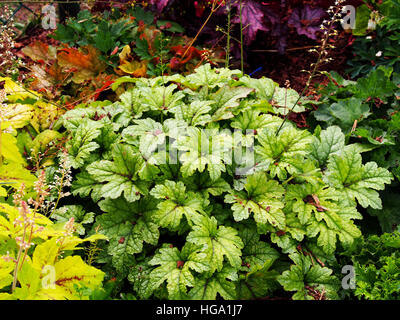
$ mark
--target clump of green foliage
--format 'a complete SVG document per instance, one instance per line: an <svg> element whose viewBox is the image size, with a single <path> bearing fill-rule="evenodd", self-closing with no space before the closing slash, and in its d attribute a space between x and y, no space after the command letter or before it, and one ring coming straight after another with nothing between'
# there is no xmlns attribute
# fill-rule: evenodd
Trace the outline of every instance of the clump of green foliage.
<svg viewBox="0 0 400 320"><path fill-rule="evenodd" d="M400 245L400 232L397 230L391 233L385 233L381 235L371 235L364 239L364 238L357 240L350 250L345 253L351 257L354 266L356 287L354 293L356 297L369 300L400 300L400 257L399 253Z"/></svg>
<svg viewBox="0 0 400 320"><path fill-rule="evenodd" d="M294 299L336 299L340 284L332 269L338 250L351 244L362 235L355 221L362 218L357 207L380 209L382 205L378 192L393 179L391 173L374 162L363 163L361 154L364 150L359 143L348 144L340 127L333 125L324 130L317 128L314 133L300 129L287 121L278 133L283 120L277 115L285 115L299 95L293 90L280 87L269 78L253 79L242 74L239 70L213 69L206 63L189 76L175 75L147 79L119 78L112 87L124 91L117 102L103 102L68 111L56 125L59 130L65 129L70 138L67 144L71 164L77 173L71 187L75 204L82 204L83 209L95 213L95 223L84 225L89 235L96 230L110 239L95 261L102 264L108 278L115 277L118 288L132 288L126 292L138 298L199 299L250 299L264 296L273 292L285 295L290 291ZM304 111L304 103L296 105L295 112Z"/></svg>
<svg viewBox="0 0 400 320"><path fill-rule="evenodd" d="M356 38L352 46L354 57L347 62L350 66L348 72L352 78L360 76L365 76L381 66L392 67L395 72L400 72L400 59L398 55L400 48L400 0L393 0L377 1L371 0L357 8L356 19L356 29L352 31Z"/></svg>
<svg viewBox="0 0 400 320"><path fill-rule="evenodd" d="M400 163L399 136L400 128L399 97L399 74L394 72L392 68L381 66L364 77L358 78L357 81L347 80L334 72L328 75L332 81L320 91L321 95L319 108L313 114L315 119L324 127L338 124L346 135L346 141L360 143L365 152L363 157L367 160L376 162L380 167L388 168L396 178L382 195L384 203L383 209L369 208L368 212L372 215L377 217L384 232L392 232L400 222L398 211L398 190L400 174ZM310 123L314 122L310 118Z"/></svg>

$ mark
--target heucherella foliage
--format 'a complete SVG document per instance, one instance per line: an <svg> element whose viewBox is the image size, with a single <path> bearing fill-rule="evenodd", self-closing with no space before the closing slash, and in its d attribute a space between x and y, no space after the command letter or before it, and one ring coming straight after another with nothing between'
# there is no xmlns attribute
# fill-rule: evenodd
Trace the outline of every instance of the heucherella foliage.
<svg viewBox="0 0 400 320"><path fill-rule="evenodd" d="M70 159L78 171L70 189L73 195L92 200L95 213L93 229L108 237L98 260L121 284L129 282L135 297L143 299L153 298L172 299L245 299L261 297L280 289L295 292L293 299L331 299L337 297L338 279L331 270L338 246L348 246L362 234L355 221L363 217L357 210L357 205L375 208L380 206L378 191L391 181L391 174L371 161L363 165L358 144L346 145L344 135L339 127L332 127L312 133L298 128L288 122L276 133L283 120L277 115L284 114L278 85L269 79L252 79L237 70L216 69L204 64L189 76L176 75L147 79L120 78L113 87L123 92L117 102L94 103L86 108L77 108L66 113L56 126L65 128L71 144ZM315 265L315 261L322 262L324 266Z"/></svg>
<svg viewBox="0 0 400 320"><path fill-rule="evenodd" d="M0 143L2 147L0 153L0 173L1 177L0 200L0 299L15 300L36 300L89 299L90 293L96 291L101 291L105 273L85 262L80 255L75 252L82 249L79 245L107 239L103 234L93 234L85 238L81 238L75 235L75 231L82 235L86 232L82 224L93 222L93 218L89 213L85 213L80 206L66 206L56 210L57 204L52 205L50 194L51 190L50 186L59 188L59 197L61 197L63 183L55 180L52 184L46 185L46 172L42 170L38 178L26 168L26 164L17 147L17 139L10 133L2 132L3 127L0 131ZM50 207L58 213L52 217L59 221L57 223L45 216L48 206L47 202L51 203ZM79 221L75 226L75 218ZM65 170L61 165L60 171Z"/></svg>
<svg viewBox="0 0 400 320"><path fill-rule="evenodd" d="M0 142L2 155L4 159L3 165L0 170L3 182L9 181L13 181L12 185L18 188L23 179L27 185L32 185L32 178L29 178L29 172L20 165L26 166L28 164L37 167L45 167L54 164L57 151L56 147L62 139L62 134L52 129L53 124L64 112L64 110L44 99L40 93L34 91L28 90L8 77L0 77L0 111L1 135ZM6 163L8 158L13 161L12 165ZM24 153L25 157L18 156L20 152ZM0 195L4 194L1 187L0 189Z"/></svg>

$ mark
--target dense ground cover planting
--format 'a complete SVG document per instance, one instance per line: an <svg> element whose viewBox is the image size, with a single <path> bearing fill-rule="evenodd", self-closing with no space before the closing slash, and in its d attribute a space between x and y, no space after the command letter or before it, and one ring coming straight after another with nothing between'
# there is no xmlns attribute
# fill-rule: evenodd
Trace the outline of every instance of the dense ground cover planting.
<svg viewBox="0 0 400 320"><path fill-rule="evenodd" d="M392 300L400 298L399 132L400 128L399 108L400 86L398 53L400 4L398 0L351 2L310 1L264 2L249 0L179 2L163 0L109 4L96 1L50 31L27 40L26 30L3 28L1 49L4 57L0 71L0 299L179 299L210 300L219 299ZM303 61L306 77L272 80L264 70L256 74L249 48L262 38L271 39L269 50L285 62L299 36L309 58ZM356 5L356 27L345 32L340 24L342 5ZM347 65L335 68L334 45L341 41L347 42ZM264 69L271 68L266 59Z"/></svg>

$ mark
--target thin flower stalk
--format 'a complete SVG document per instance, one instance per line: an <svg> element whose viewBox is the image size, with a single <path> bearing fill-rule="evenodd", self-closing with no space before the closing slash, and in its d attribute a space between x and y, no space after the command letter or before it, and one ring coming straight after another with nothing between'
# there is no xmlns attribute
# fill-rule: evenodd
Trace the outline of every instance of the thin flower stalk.
<svg viewBox="0 0 400 320"><path fill-rule="evenodd" d="M57 198L55 202L48 202L47 205L48 209L47 212L51 211L50 216L52 216L58 206L60 200L64 197L69 195L69 192L63 192L63 188L70 186L72 181L71 168L68 159L68 155L65 149L62 152L61 157L60 166L55 175L55 182L49 185L50 190L55 189L57 194Z"/></svg>
<svg viewBox="0 0 400 320"><path fill-rule="evenodd" d="M23 264L21 257L22 257L23 252L28 250L32 243L28 241L26 241L27 231L29 227L34 224L34 219L30 217L30 210L26 202L19 199L15 201L20 203L19 210L20 214L19 218L13 223L23 225L23 233L21 237L15 237L16 241L19 247L14 269L13 276L12 289L12 293L15 290L18 276L18 272L21 268ZM24 192L24 187L21 187L19 191L19 198L23 198Z"/></svg>
<svg viewBox="0 0 400 320"><path fill-rule="evenodd" d="M230 55L230 45L231 41L230 37L231 25L231 0L227 0L226 11L227 9L227 41L226 52L226 56L225 67L228 68L229 68Z"/></svg>
<svg viewBox="0 0 400 320"><path fill-rule="evenodd" d="M310 49L309 52L318 52L318 57L316 63L312 64L312 70L308 79L305 86L297 99L284 118L283 121L279 127L276 132L276 136L277 136L285 123L288 115L292 112L306 92L310 86L313 79L322 63L330 61L331 59L327 57L329 52L327 50L334 47L328 44L330 37L337 34L337 32L334 28L335 24L339 19L342 8L342 4L345 0L338 0L335 2L335 6L331 6L328 10L328 14L332 14L332 18L329 20L324 20L320 28L323 30L323 39L319 51L315 49Z"/></svg>
<svg viewBox="0 0 400 320"><path fill-rule="evenodd" d="M207 18L199 30L196 35L190 43L189 45L183 54L181 58L182 59L184 58L197 39L200 34L211 18L214 13L224 4L224 1L219 2L219 4L217 0L214 0L212 4L211 11Z"/></svg>

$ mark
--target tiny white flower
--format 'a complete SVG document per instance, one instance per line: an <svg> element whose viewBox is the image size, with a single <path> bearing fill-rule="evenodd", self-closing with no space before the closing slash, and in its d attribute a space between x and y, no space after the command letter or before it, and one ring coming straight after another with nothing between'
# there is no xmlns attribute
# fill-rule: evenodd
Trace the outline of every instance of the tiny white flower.
<svg viewBox="0 0 400 320"><path fill-rule="evenodd" d="M379 51L376 53L376 57L378 57L382 56L382 51Z"/></svg>
<svg viewBox="0 0 400 320"><path fill-rule="evenodd" d="M368 27L366 27L370 30L375 30L376 28L376 23L375 21L370 19L368 22Z"/></svg>

